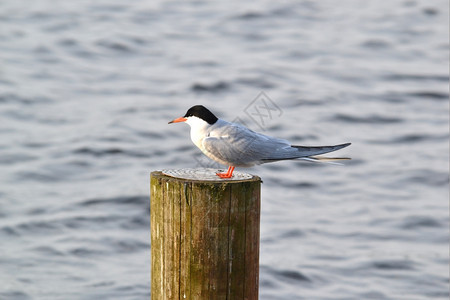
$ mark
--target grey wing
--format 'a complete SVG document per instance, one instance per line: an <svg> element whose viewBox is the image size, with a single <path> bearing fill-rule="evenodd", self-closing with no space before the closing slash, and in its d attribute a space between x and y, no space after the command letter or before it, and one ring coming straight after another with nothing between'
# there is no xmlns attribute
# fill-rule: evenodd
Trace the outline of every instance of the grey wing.
<svg viewBox="0 0 450 300"><path fill-rule="evenodd" d="M297 149L298 153L301 157L312 156L318 155L331 152L336 151L345 147L349 146L351 143L346 143L337 145L329 146L310 146L312 147L304 146L292 146L292 147Z"/></svg>
<svg viewBox="0 0 450 300"><path fill-rule="evenodd" d="M262 134L256 133L244 127L238 126L231 126L227 128L227 132L219 136L212 136L208 137L203 140L203 147L209 154L217 159L236 166L249 166L261 163L266 159L270 158L279 148L290 148L288 141L273 138Z"/></svg>
<svg viewBox="0 0 450 300"><path fill-rule="evenodd" d="M262 134L256 133L244 127L235 124L231 124L224 129L203 140L203 146L208 155L225 164L237 166L248 166L275 161L309 157L335 151L350 145L349 143L331 146L308 147L304 146L291 146L288 141L267 136Z"/></svg>
<svg viewBox="0 0 450 300"><path fill-rule="evenodd" d="M289 148L285 148L280 151L275 152L268 158L264 158L262 162L269 162L281 160L301 158L310 158L314 156L335 151L341 149L350 145L352 143L347 143L343 144L330 146L290 146ZM317 159L319 158L314 158Z"/></svg>

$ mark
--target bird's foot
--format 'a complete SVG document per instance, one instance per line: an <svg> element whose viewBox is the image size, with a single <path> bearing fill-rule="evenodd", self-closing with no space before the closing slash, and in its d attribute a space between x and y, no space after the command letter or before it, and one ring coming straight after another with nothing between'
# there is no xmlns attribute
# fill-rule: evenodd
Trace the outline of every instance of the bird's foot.
<svg viewBox="0 0 450 300"><path fill-rule="evenodd" d="M230 178L233 176L234 175L232 175L235 168L235 167L230 166L227 171L226 173L216 173L216 175L223 179Z"/></svg>
<svg viewBox="0 0 450 300"><path fill-rule="evenodd" d="M215 174L221 178L225 179L227 178L231 178L232 176L232 174L224 173L217 173Z"/></svg>

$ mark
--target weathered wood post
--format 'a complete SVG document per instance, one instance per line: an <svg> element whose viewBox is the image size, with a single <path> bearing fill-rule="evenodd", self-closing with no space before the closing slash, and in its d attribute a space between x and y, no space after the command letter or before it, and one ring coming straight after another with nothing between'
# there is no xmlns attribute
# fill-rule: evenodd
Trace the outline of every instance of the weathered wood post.
<svg viewBox="0 0 450 300"><path fill-rule="evenodd" d="M207 299L258 300L259 260L260 200L260 177L236 172L230 180L217 178L212 169L184 169L151 172L151 296L153 300L166 299L189 299L196 300Z"/></svg>

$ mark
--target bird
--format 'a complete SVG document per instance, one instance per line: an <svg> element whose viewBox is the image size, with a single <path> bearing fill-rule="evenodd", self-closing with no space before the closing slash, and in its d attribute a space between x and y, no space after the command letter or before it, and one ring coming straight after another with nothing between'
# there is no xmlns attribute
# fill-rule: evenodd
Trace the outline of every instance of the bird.
<svg viewBox="0 0 450 300"><path fill-rule="evenodd" d="M299 159L310 161L325 162L348 159L350 158L335 158L317 157L317 155L335 151L341 149L350 145L352 143L346 143L330 146L299 146L293 145L287 140L272 137L259 133L239 124L226 121L216 117L211 111L202 105L195 105L188 109L185 115L168 122L168 124L186 122L190 127L190 136L193 143L209 158L221 164L228 166L228 170L222 173L218 172L216 175L224 179L232 177L235 167L250 167L256 165L277 161Z"/></svg>

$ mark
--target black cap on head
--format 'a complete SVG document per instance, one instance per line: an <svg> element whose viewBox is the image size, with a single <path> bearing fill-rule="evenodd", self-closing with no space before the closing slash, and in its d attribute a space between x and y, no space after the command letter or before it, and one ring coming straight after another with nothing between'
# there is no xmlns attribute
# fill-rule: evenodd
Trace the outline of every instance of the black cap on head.
<svg viewBox="0 0 450 300"><path fill-rule="evenodd" d="M188 110L184 116L186 118L191 116L195 116L205 121L209 124L211 125L215 123L218 119L213 113L203 106L201 105L195 105Z"/></svg>

